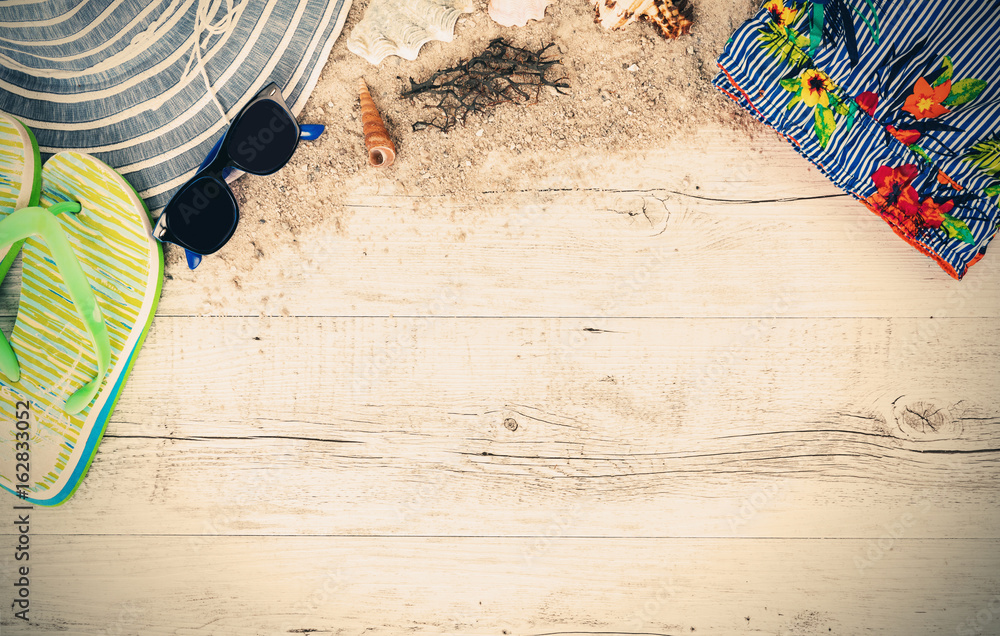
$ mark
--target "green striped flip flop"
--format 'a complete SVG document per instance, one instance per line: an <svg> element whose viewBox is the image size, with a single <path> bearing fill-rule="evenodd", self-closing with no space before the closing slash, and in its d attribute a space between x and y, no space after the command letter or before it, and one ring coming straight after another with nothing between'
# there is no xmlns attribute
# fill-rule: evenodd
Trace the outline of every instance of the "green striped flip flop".
<svg viewBox="0 0 1000 636"><path fill-rule="evenodd" d="M162 284L163 260L159 243L153 239L147 209L130 185L109 167L89 155L71 151L54 154L42 167L40 206L17 209L0 220L0 248L23 239L21 292L18 313L8 346L4 338L0 344L0 425L7 428L0 451L0 486L38 505L57 505L67 500L79 485L88 468L154 315Z"/></svg>
<svg viewBox="0 0 1000 636"><path fill-rule="evenodd" d="M0 219L17 209L38 204L41 184L41 165L37 142L32 132L17 120L0 112ZM0 280L4 279L20 248L20 243L7 249L0 250Z"/></svg>

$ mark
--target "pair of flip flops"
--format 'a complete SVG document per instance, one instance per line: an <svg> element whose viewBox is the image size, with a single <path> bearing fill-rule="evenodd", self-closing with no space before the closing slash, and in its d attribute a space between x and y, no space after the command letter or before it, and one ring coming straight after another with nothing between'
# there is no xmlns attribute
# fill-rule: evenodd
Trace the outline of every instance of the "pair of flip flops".
<svg viewBox="0 0 1000 636"><path fill-rule="evenodd" d="M56 153L42 167L37 144L30 130L14 119L0 113L0 279L6 276L19 251L22 255L21 290L16 320L9 338L0 335L0 486L24 500L41 505L60 505L74 493L88 469L126 379L152 321L162 285L163 257L159 243L152 238L149 216L142 199L119 174L92 156L72 151Z"/></svg>

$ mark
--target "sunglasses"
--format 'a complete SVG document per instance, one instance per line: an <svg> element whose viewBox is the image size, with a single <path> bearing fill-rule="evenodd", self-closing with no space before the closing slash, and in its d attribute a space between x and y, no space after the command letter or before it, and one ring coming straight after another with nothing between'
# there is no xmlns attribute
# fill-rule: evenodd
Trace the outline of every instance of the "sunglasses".
<svg viewBox="0 0 1000 636"><path fill-rule="evenodd" d="M239 220L239 208L226 179L236 174L235 170L262 176L272 174L288 163L301 139L315 139L323 132L323 126L299 125L285 103L277 84L271 82L240 110L221 139L213 147L195 175L182 186L166 205L156 224L153 235L157 240L182 246L187 250L189 267L195 268L203 256L211 254L222 248L234 234Z"/></svg>

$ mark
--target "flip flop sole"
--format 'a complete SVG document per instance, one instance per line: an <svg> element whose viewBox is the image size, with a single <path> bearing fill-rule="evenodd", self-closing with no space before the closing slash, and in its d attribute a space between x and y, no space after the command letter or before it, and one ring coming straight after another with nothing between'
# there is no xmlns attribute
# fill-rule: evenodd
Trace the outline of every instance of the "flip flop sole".
<svg viewBox="0 0 1000 636"><path fill-rule="evenodd" d="M141 199L123 178L97 159L71 150L51 157L42 169L41 206L48 207L62 201L79 201L82 207L80 214L63 213L59 219L99 302L111 340L111 366L93 403L73 416L62 410L67 396L94 377L98 368L92 344L45 243L31 238L24 244L20 306L10 340L21 367L21 379L13 384L0 378L0 410L12 424L25 403L29 403L30 465L27 500L40 505L59 505L71 496L85 476L154 314L162 286L163 259L159 243L152 239L149 217ZM2 440L12 447L0 461L0 486L12 491L17 490L13 431Z"/></svg>
<svg viewBox="0 0 1000 636"><path fill-rule="evenodd" d="M38 204L41 181L41 164L37 143L31 131L14 118L0 112L0 219L15 210ZM20 249L20 244L16 244L5 250L0 250L0 281L5 276Z"/></svg>

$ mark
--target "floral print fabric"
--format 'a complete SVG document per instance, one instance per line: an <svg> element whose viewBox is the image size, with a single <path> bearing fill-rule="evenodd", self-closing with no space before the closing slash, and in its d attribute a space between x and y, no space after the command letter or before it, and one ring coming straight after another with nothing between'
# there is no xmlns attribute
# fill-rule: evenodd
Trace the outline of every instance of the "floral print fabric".
<svg viewBox="0 0 1000 636"><path fill-rule="evenodd" d="M898 235L935 260L950 274L959 279L984 253L1000 222L1000 52L996 34L1000 32L1000 0L903 2L896 0L767 0L757 15L734 33L720 59L715 85L761 120L775 128L840 187L857 197L889 224Z"/></svg>

